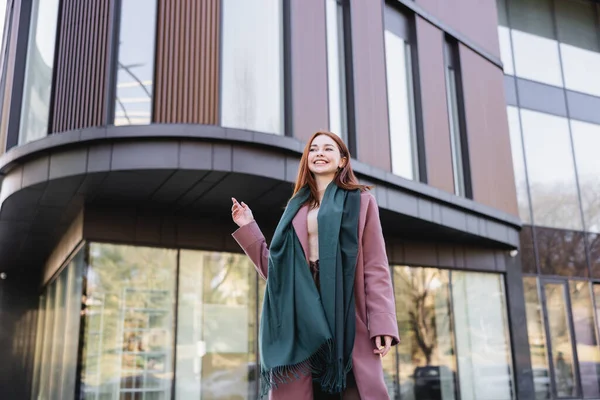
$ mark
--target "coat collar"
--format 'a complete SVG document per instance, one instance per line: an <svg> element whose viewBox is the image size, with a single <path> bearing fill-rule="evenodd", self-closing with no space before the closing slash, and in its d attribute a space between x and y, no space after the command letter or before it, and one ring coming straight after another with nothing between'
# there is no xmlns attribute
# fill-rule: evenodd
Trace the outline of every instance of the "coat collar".
<svg viewBox="0 0 600 400"><path fill-rule="evenodd" d="M308 228L307 224L308 206L304 205L298 211L295 217L293 218L292 223L303 249L306 258L308 261Z"/></svg>

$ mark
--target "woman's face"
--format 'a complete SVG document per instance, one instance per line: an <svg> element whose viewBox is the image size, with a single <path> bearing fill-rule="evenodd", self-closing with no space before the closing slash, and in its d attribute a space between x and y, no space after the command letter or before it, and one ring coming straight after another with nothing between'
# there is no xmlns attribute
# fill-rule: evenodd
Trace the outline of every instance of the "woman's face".
<svg viewBox="0 0 600 400"><path fill-rule="evenodd" d="M339 167L344 167L345 159L341 157L340 151L335 141L326 135L319 135L312 141L308 156L308 167L311 172L316 175L334 175Z"/></svg>

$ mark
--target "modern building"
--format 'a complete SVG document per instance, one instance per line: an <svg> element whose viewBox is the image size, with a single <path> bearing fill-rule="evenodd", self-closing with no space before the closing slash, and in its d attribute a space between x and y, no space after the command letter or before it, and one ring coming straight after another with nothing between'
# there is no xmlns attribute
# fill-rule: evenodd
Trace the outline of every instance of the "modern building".
<svg viewBox="0 0 600 400"><path fill-rule="evenodd" d="M567 0L189 0L1 0L0 5L0 182L0 399L201 399L230 400L258 398L258 327L264 284L230 235L235 228L230 216L231 196L248 202L265 234L270 237L289 197L304 143L316 130L331 130L347 140L359 179L375 186L395 290L399 328L403 341L382 361L391 399L426 400L600 399L600 353L596 304L600 307L600 237L600 214L594 184L600 175L600 53L599 4Z"/></svg>

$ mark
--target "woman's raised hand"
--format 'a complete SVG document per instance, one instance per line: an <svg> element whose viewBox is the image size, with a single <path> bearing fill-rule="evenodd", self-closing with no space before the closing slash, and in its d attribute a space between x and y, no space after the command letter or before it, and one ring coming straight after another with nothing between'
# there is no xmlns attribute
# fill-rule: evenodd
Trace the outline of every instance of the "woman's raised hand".
<svg viewBox="0 0 600 400"><path fill-rule="evenodd" d="M232 217L234 222L240 227L244 226L254 221L254 218L252 212L248 206L244 202L240 203L234 198L232 198L233 205L232 206Z"/></svg>

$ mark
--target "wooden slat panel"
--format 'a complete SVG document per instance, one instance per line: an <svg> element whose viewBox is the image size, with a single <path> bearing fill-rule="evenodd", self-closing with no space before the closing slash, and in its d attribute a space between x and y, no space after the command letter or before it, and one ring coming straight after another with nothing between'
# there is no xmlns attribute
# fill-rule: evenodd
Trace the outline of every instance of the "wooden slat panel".
<svg viewBox="0 0 600 400"><path fill-rule="evenodd" d="M107 55L107 45L109 0L90 0L83 2L76 0L63 0L61 11L61 22L59 36L57 62L56 68L57 74L53 99L54 109L52 120L51 132L59 132L104 124L106 114L104 96L105 69L104 65Z"/></svg>
<svg viewBox="0 0 600 400"><path fill-rule="evenodd" d="M171 1L167 0L159 0L157 23L157 57L154 102L154 122L163 123L181 123L218 124L219 82L220 0L205 0L200 2L192 0Z"/></svg>

